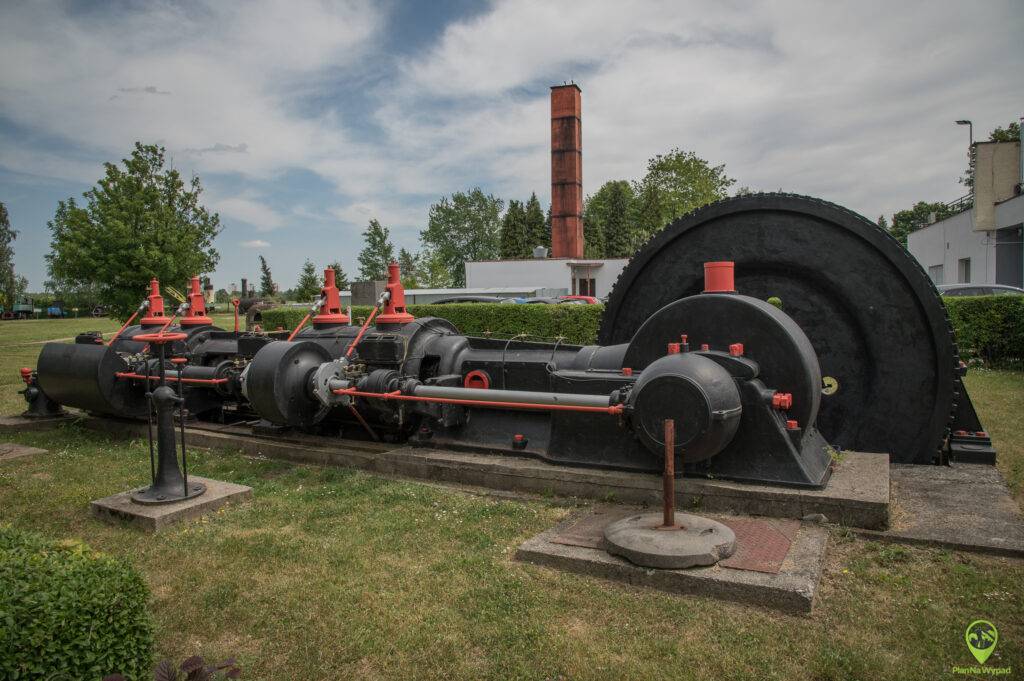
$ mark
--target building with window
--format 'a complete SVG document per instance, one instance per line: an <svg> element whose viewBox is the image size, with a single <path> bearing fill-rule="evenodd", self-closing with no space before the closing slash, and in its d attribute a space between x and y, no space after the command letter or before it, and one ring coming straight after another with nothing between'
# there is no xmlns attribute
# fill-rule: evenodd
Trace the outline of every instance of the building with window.
<svg viewBox="0 0 1024 681"><path fill-rule="evenodd" d="M975 168L973 206L959 213L916 230L908 236L907 250L922 264L935 284L971 283L982 284L1001 284L1024 287L1024 198L1021 188L1024 171L1024 154L1019 140L1012 142L980 142L974 144Z"/></svg>

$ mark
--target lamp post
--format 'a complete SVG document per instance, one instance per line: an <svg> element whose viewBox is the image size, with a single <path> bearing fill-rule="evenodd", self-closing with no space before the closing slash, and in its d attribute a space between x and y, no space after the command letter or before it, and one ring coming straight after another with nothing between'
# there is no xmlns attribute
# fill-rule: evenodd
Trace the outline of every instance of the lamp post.
<svg viewBox="0 0 1024 681"><path fill-rule="evenodd" d="M967 125L969 128L969 145L973 148L973 128L972 121L968 120L958 120L954 122L958 125Z"/></svg>

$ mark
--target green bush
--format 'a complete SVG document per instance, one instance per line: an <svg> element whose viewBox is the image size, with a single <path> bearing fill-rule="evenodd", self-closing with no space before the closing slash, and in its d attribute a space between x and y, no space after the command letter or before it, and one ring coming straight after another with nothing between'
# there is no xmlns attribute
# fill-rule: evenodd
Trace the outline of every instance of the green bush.
<svg viewBox="0 0 1024 681"><path fill-rule="evenodd" d="M0 678L13 680L30 679L99 679L107 674L118 672L130 679L149 677L153 643L153 626L147 606L149 592L140 574L126 562L94 551L78 541L51 542L31 533L0 525Z"/></svg>
<svg viewBox="0 0 1024 681"><path fill-rule="evenodd" d="M997 295L991 296L944 297L950 319L954 327L961 354L964 358L977 357L994 366L1019 365L1024 359L1024 296Z"/></svg>
<svg viewBox="0 0 1024 681"><path fill-rule="evenodd" d="M595 344L601 315L604 309L602 305L561 304L557 305L533 304L511 304L467 303L436 305L408 305L408 311L416 317L438 317L446 319L467 335L490 335L508 337L525 334L534 339L550 339L563 338L564 342L576 344ZM300 322L309 309L305 307L282 307L262 311L262 328L272 331L278 327L290 329ZM354 306L352 312L354 324L361 324L373 310L370 306Z"/></svg>

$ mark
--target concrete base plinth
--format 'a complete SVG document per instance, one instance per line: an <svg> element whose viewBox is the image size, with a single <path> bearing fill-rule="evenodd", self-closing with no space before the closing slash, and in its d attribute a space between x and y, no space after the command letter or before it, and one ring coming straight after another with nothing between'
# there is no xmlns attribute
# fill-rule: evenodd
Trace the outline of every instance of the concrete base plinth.
<svg viewBox="0 0 1024 681"><path fill-rule="evenodd" d="M74 420L76 416L71 414L48 417L0 416L0 433L7 433L49 430L57 427L61 424Z"/></svg>
<svg viewBox="0 0 1024 681"><path fill-rule="evenodd" d="M624 557L634 564L646 567L664 569L682 569L698 566L708 566L732 555L736 548L736 538L734 532L722 523L706 518L689 514L677 514L673 527L663 527L663 515L650 513L633 515L612 523L604 531L605 548L610 554Z"/></svg>
<svg viewBox="0 0 1024 681"><path fill-rule="evenodd" d="M228 503L244 501L252 498L252 487L194 476L190 476L189 481L204 484L207 492L199 496L176 502L158 505L140 504L132 501L131 495L139 490L131 490L93 501L90 505L92 514L98 518L110 521L127 521L147 531L155 532L175 523L199 517L219 509Z"/></svg>

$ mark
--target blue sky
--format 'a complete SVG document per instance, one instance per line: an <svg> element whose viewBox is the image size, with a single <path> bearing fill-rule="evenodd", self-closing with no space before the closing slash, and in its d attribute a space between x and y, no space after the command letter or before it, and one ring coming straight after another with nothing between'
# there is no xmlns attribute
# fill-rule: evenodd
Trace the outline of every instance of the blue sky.
<svg viewBox="0 0 1024 681"><path fill-rule="evenodd" d="M220 213L224 229L216 242L222 258L213 278L217 288L258 274L257 254L266 255L280 284L291 286L307 256L321 266L336 258L353 274L365 224L373 216L390 228L396 245L416 250L429 205L441 196L476 186L507 199L550 195L548 85L574 79L583 88L584 186L591 193L607 180L639 178L649 157L679 146L720 165L744 187L819 195L874 218L922 200L953 200L965 192L956 181L966 162L966 129L952 124L958 118L973 119L977 137L1024 114L1024 13L1015 2L621 2L270 2L195 2L6 2L0 10L0 196L21 234L16 242L16 268L39 290L45 280L46 226L59 200L81 194L102 175L101 163L127 156L135 140L162 143L179 171L201 176L208 206Z"/></svg>

